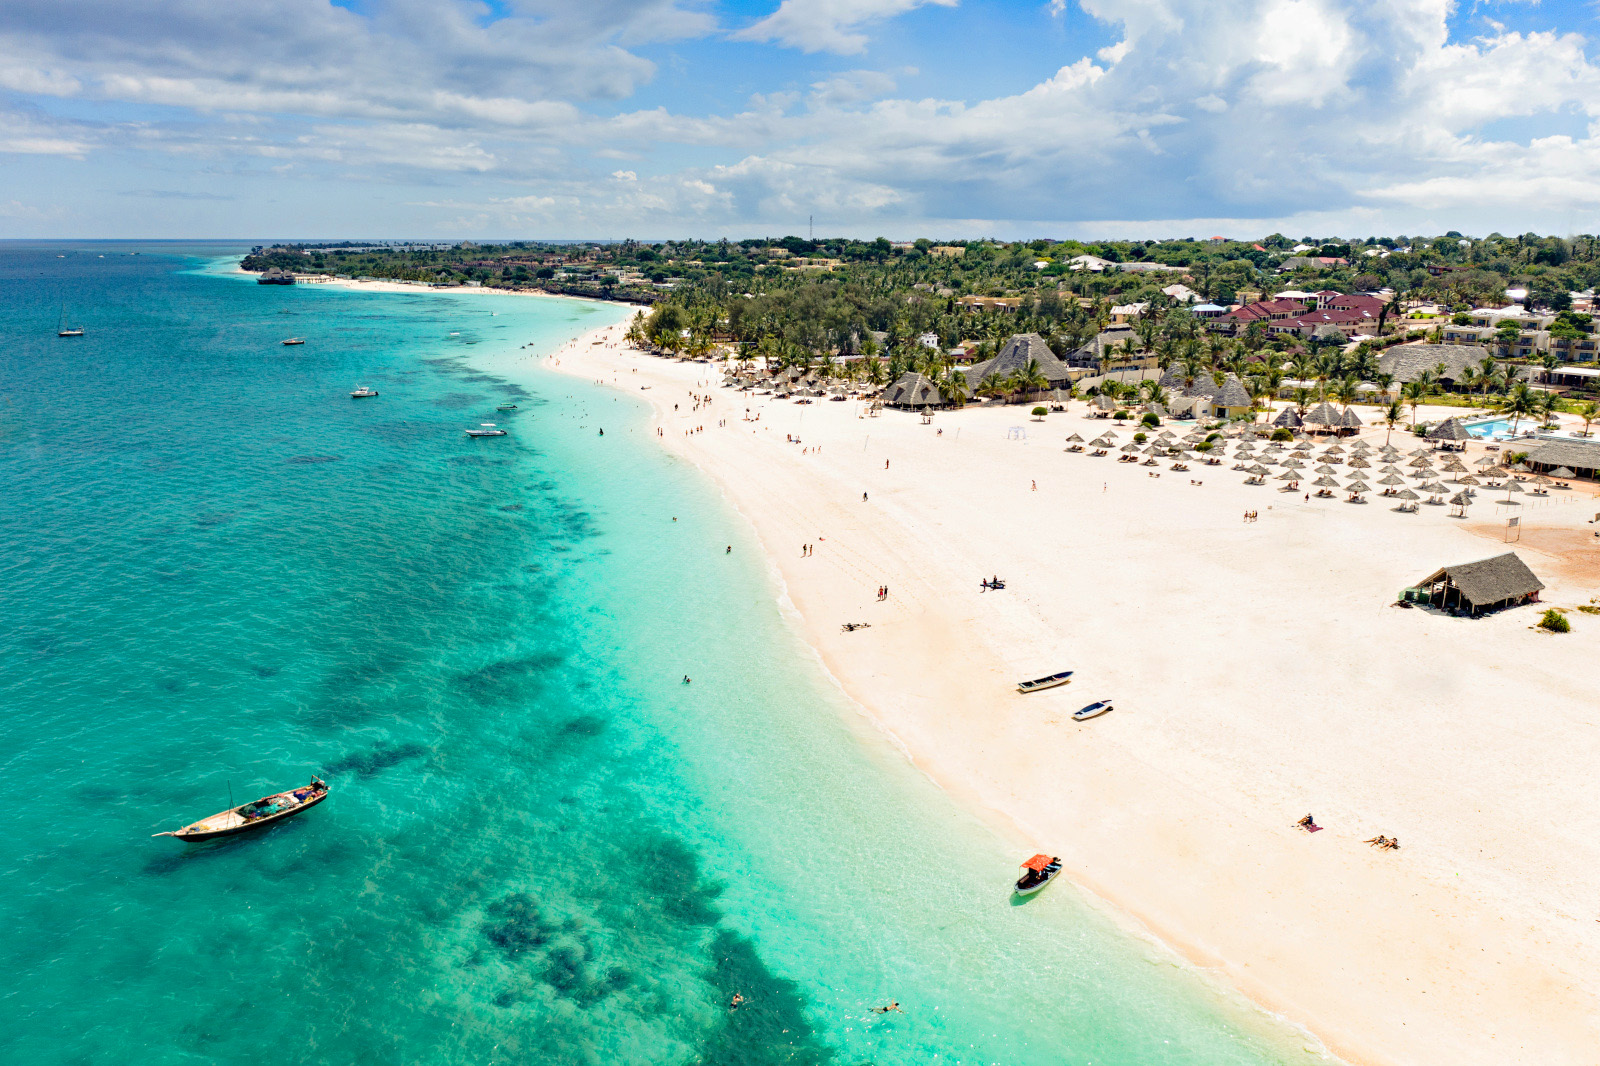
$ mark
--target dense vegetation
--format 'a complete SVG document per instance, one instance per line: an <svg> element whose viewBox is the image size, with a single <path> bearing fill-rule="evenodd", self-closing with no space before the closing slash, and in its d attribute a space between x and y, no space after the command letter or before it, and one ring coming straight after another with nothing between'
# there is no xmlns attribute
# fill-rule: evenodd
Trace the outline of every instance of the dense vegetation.
<svg viewBox="0 0 1600 1066"><path fill-rule="evenodd" d="M614 244L298 245L258 249L244 262L245 269L281 268L442 284L541 289L620 298L655 306L635 324L635 338L678 354L697 356L724 345L739 356L788 365L840 362L829 371L889 381L908 368L923 371L953 397L967 385L949 350L964 343L971 359L985 358L1015 332L1039 332L1059 355L1079 348L1106 328L1113 304L1149 303L1117 348L1124 365L1138 359L1179 367L1187 380L1201 373L1238 373L1258 396L1272 395L1285 376L1282 365L1332 399L1366 381L1381 386L1382 398L1416 404L1421 396L1395 396L1376 370L1376 353L1389 343L1434 337L1447 319L1404 321L1404 301L1428 301L1458 315L1476 306L1505 304L1507 288L1526 288L1529 307L1564 313L1551 332L1589 333L1590 317L1571 313L1569 291L1592 290L1600 280L1600 250L1595 237L1502 236L1468 239L1453 231L1442 236L1297 241L1277 233L1258 241L1192 240L1093 242L1061 241L932 243L797 238ZM1347 352L1335 331L1303 339L1248 328L1237 339L1213 333L1161 289L1180 282L1211 302L1229 304L1285 289L1390 290L1378 340ZM1461 391L1510 399L1519 384L1503 364L1492 361ZM1009 297L1015 307L975 310L958 304L962 296ZM989 382L978 390L993 395L1027 395L1031 382ZM1073 270L1068 261L1089 254L1116 264L1101 272ZM1181 270L1137 273L1126 266L1159 263Z"/></svg>

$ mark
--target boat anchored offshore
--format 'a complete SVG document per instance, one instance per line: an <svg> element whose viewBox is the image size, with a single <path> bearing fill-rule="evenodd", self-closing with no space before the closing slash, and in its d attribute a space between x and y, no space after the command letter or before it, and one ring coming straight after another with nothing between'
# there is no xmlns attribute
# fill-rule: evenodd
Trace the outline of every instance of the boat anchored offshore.
<svg viewBox="0 0 1600 1066"><path fill-rule="evenodd" d="M286 346L295 346L305 344L304 338L292 337L282 341L281 343Z"/></svg>
<svg viewBox="0 0 1600 1066"><path fill-rule="evenodd" d="M1036 893L1046 886L1061 870L1061 862L1058 858L1041 854L1037 854L1022 864L1024 872L1015 885L1016 895L1025 896Z"/></svg>
<svg viewBox="0 0 1600 1066"><path fill-rule="evenodd" d="M72 326L68 325L65 315L65 308L63 304L58 325L58 337L83 337L85 332L83 326Z"/></svg>
<svg viewBox="0 0 1600 1066"><path fill-rule="evenodd" d="M1086 720L1107 713L1113 709L1113 701L1109 699L1093 702L1073 713L1072 718L1079 721Z"/></svg>
<svg viewBox="0 0 1600 1066"><path fill-rule="evenodd" d="M493 423L483 423L476 429L468 429L464 432L470 437L494 437L507 435L507 431L497 428Z"/></svg>
<svg viewBox="0 0 1600 1066"><path fill-rule="evenodd" d="M1070 682L1074 672L1067 670L1049 676L1017 683L1017 690L1022 693L1028 693L1055 687Z"/></svg>
<svg viewBox="0 0 1600 1066"><path fill-rule="evenodd" d="M157 833L151 836L172 836L189 843L194 843L253 830L297 815L325 799L329 793L328 785L314 776L308 785L262 798L199 820L176 831Z"/></svg>
<svg viewBox="0 0 1600 1066"><path fill-rule="evenodd" d="M351 398L360 398L375 397L379 395L378 391L374 390L367 386L360 386L350 393Z"/></svg>

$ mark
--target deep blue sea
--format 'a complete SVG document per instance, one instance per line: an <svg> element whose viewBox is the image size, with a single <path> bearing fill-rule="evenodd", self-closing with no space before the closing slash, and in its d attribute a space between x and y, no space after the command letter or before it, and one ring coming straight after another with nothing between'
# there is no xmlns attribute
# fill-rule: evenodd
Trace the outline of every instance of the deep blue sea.
<svg viewBox="0 0 1600 1066"><path fill-rule="evenodd" d="M637 400L537 369L527 357L621 316L604 305L470 293L373 294L313 286L267 287L227 274L224 245L0 245L0 1064L91 1066L206 1064L819 1064L1038 1063L1240 1066L1323 1061L1296 1032L1211 986L1062 883L1019 907L1008 896L1018 856L925 780L848 705L786 622L755 542L711 485L654 446ZM262 832L195 846L151 835L316 775L334 789L322 806ZM464 428L498 421L510 436L472 441ZM63 310L84 338L56 337Z"/></svg>

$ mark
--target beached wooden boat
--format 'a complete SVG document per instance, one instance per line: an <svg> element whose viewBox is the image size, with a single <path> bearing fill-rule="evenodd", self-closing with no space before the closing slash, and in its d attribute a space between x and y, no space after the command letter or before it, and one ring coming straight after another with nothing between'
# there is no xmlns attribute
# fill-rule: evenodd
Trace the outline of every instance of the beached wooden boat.
<svg viewBox="0 0 1600 1066"><path fill-rule="evenodd" d="M1113 701L1108 699L1094 702L1073 713L1073 720L1083 721L1107 713L1113 709Z"/></svg>
<svg viewBox="0 0 1600 1066"><path fill-rule="evenodd" d="M1022 864L1024 872L1015 885L1016 895L1026 896L1036 893L1048 884L1062 870L1061 862L1058 858L1041 854L1037 854Z"/></svg>
<svg viewBox="0 0 1600 1066"><path fill-rule="evenodd" d="M313 778L308 785L262 798L199 820L176 831L157 833L151 836L173 836L190 843L194 843L253 830L297 815L321 802L328 794L328 786L319 779Z"/></svg>
<svg viewBox="0 0 1600 1066"><path fill-rule="evenodd" d="M1068 670L1048 676L1018 683L1017 688L1019 692L1024 693L1039 691L1068 683L1073 675L1074 671Z"/></svg>

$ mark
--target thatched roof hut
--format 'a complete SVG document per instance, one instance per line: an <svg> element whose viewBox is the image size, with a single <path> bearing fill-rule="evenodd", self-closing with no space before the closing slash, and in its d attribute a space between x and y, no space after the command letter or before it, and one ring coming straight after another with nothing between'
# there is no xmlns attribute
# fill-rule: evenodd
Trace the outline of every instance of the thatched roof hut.
<svg viewBox="0 0 1600 1066"><path fill-rule="evenodd" d="M1444 567L1417 583L1416 587L1428 590L1430 601L1436 606L1475 617L1490 611L1536 601L1544 585L1515 552L1509 552L1502 555L1467 563Z"/></svg>
<svg viewBox="0 0 1600 1066"><path fill-rule="evenodd" d="M883 396L883 401L890 406L910 408L934 406L939 406L944 402L935 383L924 375L908 372L888 387Z"/></svg>
<svg viewBox="0 0 1600 1066"><path fill-rule="evenodd" d="M1473 439L1458 417L1451 417L1442 422L1428 434L1429 439L1445 441L1465 441Z"/></svg>
<svg viewBox="0 0 1600 1066"><path fill-rule="evenodd" d="M1273 421L1273 426L1294 429L1302 428L1303 421L1295 407L1290 406L1283 409Z"/></svg>

